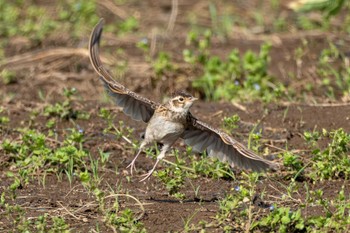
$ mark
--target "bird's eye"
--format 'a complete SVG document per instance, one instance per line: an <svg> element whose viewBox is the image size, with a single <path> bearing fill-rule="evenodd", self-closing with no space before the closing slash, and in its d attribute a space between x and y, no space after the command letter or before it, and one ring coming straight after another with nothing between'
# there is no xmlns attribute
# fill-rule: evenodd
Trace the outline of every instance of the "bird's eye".
<svg viewBox="0 0 350 233"><path fill-rule="evenodd" d="M183 102L184 100L183 96L182 98L181 96L179 99L180 102Z"/></svg>

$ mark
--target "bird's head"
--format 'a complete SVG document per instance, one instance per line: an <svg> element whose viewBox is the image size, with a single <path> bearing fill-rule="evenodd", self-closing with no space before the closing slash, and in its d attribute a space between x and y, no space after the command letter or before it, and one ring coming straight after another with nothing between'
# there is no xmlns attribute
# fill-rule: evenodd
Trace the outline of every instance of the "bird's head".
<svg viewBox="0 0 350 233"><path fill-rule="evenodd" d="M194 102L195 101L199 99L197 98L196 98L191 95L184 92L176 92L175 94L174 92L173 98L170 99L169 104L172 111L179 112L187 113Z"/></svg>

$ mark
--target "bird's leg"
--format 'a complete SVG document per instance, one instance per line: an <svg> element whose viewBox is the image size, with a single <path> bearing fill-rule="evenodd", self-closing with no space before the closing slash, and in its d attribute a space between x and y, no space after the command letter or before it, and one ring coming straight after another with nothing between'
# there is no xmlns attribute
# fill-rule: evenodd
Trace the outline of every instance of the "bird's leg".
<svg viewBox="0 0 350 233"><path fill-rule="evenodd" d="M169 145L164 145L161 150L160 154L157 157L156 163L154 165L152 169L145 174L140 177L145 177L139 181L142 182L149 178L153 173L156 167L160 160L162 160L165 156L165 154L170 147Z"/></svg>
<svg viewBox="0 0 350 233"><path fill-rule="evenodd" d="M145 174L140 177L145 177L139 181L142 182L149 178L153 173L156 167L160 160L157 158L156 162L151 170L149 171Z"/></svg>
<svg viewBox="0 0 350 233"><path fill-rule="evenodd" d="M142 151L143 147L147 144L143 142L142 142L140 146L139 150L136 155L132 161L126 168L129 168L130 167L131 176L133 174L133 170L137 171L136 170L135 163L138 157Z"/></svg>

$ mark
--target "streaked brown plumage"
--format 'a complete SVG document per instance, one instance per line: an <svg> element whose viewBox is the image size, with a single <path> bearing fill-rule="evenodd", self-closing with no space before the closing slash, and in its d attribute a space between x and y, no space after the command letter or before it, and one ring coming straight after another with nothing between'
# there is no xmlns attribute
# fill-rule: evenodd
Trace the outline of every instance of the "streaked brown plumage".
<svg viewBox="0 0 350 233"><path fill-rule="evenodd" d="M216 157L221 161L229 163L232 167L236 166L247 169L251 169L255 171L260 171L268 169L277 169L277 164L260 157L250 150L245 147L227 134L199 120L192 115L189 110L193 103L197 99L190 95L182 92L178 93L164 105L152 101L136 94L114 80L101 63L99 56L99 42L101 37L103 25L103 19L101 19L94 29L91 35L89 47L89 53L91 62L95 70L99 75L109 95L112 96L116 104L122 108L125 114L136 120L141 120L148 124L146 130L145 137L135 158L129 166L132 172L135 166L134 163L144 147L154 142L158 142L163 144L161 151L157 158L157 161L152 170L146 174L144 180L150 176L158 163L165 155L178 138L183 138L186 144L193 147L193 149L199 152L207 151L208 155Z"/></svg>

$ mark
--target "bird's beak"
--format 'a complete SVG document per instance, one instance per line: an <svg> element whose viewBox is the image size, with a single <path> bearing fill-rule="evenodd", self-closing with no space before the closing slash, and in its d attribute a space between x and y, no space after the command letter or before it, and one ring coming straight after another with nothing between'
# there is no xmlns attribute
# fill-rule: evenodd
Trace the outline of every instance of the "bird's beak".
<svg viewBox="0 0 350 233"><path fill-rule="evenodd" d="M191 100L193 102L199 99L195 97L192 97Z"/></svg>

